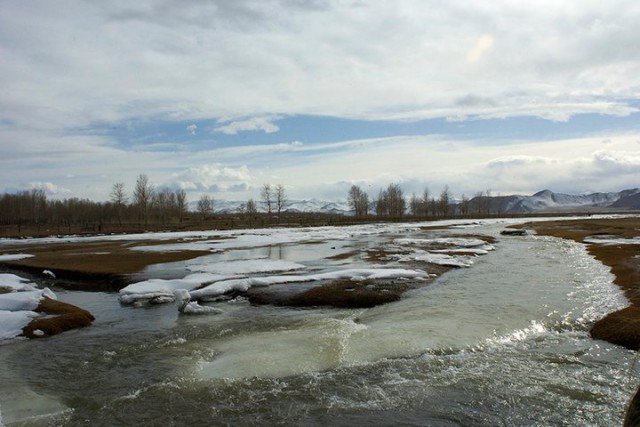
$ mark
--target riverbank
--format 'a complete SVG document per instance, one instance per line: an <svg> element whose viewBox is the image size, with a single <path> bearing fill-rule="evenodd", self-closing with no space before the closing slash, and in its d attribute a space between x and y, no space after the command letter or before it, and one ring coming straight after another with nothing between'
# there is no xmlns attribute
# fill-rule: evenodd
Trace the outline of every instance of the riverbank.
<svg viewBox="0 0 640 427"><path fill-rule="evenodd" d="M636 218L610 218L602 219L567 220L531 223L525 224L521 227L534 229L538 233L572 240L582 243L586 243L589 253L611 269L611 273L615 276L614 283L622 289L630 303L629 307L609 314L595 324L590 332L593 338L600 339L634 350L640 350L640 240L633 240L640 236L640 220Z"/></svg>
<svg viewBox="0 0 640 427"><path fill-rule="evenodd" d="M526 224L522 227L535 229L537 233L568 239L587 244L589 253L609 268L615 277L614 281L623 291L630 303L629 307L608 314L594 324L590 331L592 338L602 340L634 350L640 350L640 239L640 220L636 218L620 218L616 219L602 219L559 221ZM640 386L629 403L624 423L624 427L636 427L640 425Z"/></svg>

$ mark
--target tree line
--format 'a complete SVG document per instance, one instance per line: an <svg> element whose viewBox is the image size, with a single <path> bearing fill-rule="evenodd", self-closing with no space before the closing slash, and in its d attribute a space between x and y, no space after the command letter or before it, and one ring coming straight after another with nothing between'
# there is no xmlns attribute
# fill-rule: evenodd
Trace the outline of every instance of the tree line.
<svg viewBox="0 0 640 427"><path fill-rule="evenodd" d="M50 200L43 189L27 190L13 194L0 194L0 226L13 227L19 235L25 227L40 233L41 227L52 228L58 232L85 231L100 232L117 228L129 230L134 229L145 229L150 226L177 226L188 220L190 223L207 221L214 215L215 201L209 194L203 194L197 202L195 212L190 211L186 192L182 189L156 188L150 182L147 174L140 174L130 195L124 182L113 183L108 202L96 202L88 199L72 198L61 200ZM284 185L264 184L261 190L262 205L251 198L241 206L239 214L248 219L243 223L250 225L256 224L267 225L281 216L286 208L287 198ZM258 216L265 216L265 220L257 221Z"/></svg>
<svg viewBox="0 0 640 427"><path fill-rule="evenodd" d="M195 205L195 211L190 211L186 193L184 189L155 188L144 173L137 177L135 185L129 195L123 182L114 183L107 202L96 202L86 199L72 198L61 200L49 200L44 191L40 189L0 195L0 226L13 228L19 235L25 226L39 233L42 226L57 233L77 231L98 232L143 230L152 225L156 228L163 226L176 228L186 222L196 226L208 221L205 225L217 226L221 223L210 223L214 219L226 216L219 214L214 216L215 200L208 194L202 195ZM438 195L432 195L427 188L419 195L406 196L399 184L391 183L374 197L370 197L360 186L352 185L348 191L347 198L352 214L352 220L360 221L375 220L379 218L396 219L408 216L419 218L444 217L459 215L488 215L493 213L490 192L478 193L471 200L463 195L459 201L453 202L448 185ZM288 200L285 188L282 184L273 185L266 183L260 188L260 200L248 199L237 211L225 217L241 218L235 222L228 222L227 226L266 226L271 224L294 223L305 215L287 212ZM350 222L349 218L333 218L334 223ZM322 214L309 214L318 217Z"/></svg>
<svg viewBox="0 0 640 427"><path fill-rule="evenodd" d="M463 194L458 202L453 200L449 187L445 186L437 197L431 194L429 189L425 188L422 194L413 193L408 200L399 184L391 183L384 189L380 189L377 196L370 201L368 194L358 185L352 185L348 191L347 200L350 208L356 217L363 218L375 213L377 217L398 218L406 216L425 218L476 215L487 215L500 212L494 212L495 208L491 202L492 198L490 190L477 193L471 200Z"/></svg>
<svg viewBox="0 0 640 427"><path fill-rule="evenodd" d="M102 231L103 226L115 224L122 226L126 224L135 224L146 227L151 222L162 224L178 223L183 221L189 212L186 192L182 189L172 190L165 188L156 190L149 182L147 175L143 174L138 176L131 198L126 193L125 183L119 182L113 185L108 202L96 202L88 199L72 198L61 200L49 200L44 190L40 189L0 195L0 226L17 226L17 231L26 226L36 227L51 226L62 228L91 228L95 231Z"/></svg>

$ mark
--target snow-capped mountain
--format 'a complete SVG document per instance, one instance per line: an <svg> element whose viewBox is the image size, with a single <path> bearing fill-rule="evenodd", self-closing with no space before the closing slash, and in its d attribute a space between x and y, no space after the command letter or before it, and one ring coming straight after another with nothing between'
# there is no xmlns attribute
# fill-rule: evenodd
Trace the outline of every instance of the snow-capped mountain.
<svg viewBox="0 0 640 427"><path fill-rule="evenodd" d="M474 214L522 214L544 212L584 212L602 210L633 210L640 209L640 188L636 188L617 192L602 192L580 195L573 195L544 190L530 196L518 195L486 197L486 196L475 197L468 202L467 213ZM337 201L327 201L314 198L306 200L289 200L282 211L292 213L324 213L348 215L354 214L345 200ZM220 214L239 213L243 212L247 201L214 200L214 212ZM256 201L258 212L267 212L263 201ZM191 211L197 211L197 202L190 202ZM370 214L375 212L375 202L371 202L369 209ZM462 206L454 204L453 210L461 210Z"/></svg>
<svg viewBox="0 0 640 427"><path fill-rule="evenodd" d="M342 214L349 214L350 209L346 201L325 201L313 198L308 200L290 200L285 203L283 211L294 213L312 213L317 212L321 213ZM214 200L214 212L219 214L234 213L239 213L244 212L246 201ZM259 212L266 212L266 209L262 201L256 201L257 207ZM190 202L190 210L197 211L197 202Z"/></svg>
<svg viewBox="0 0 640 427"><path fill-rule="evenodd" d="M554 192L550 190L543 190L531 196L514 195L508 196L484 197L477 197L471 200L471 213L474 207L483 207L479 211L483 210L487 213L514 214L521 214L538 212L585 211L603 210L608 208L615 209L640 209L640 188L605 193L600 192L582 195L573 195Z"/></svg>

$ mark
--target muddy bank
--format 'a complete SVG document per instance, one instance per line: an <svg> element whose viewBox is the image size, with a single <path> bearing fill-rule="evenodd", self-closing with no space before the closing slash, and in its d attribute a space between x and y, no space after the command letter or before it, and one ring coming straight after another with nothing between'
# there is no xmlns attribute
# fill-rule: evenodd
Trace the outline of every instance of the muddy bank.
<svg viewBox="0 0 640 427"><path fill-rule="evenodd" d="M29 338L42 338L54 335L70 330L88 326L95 320L95 317L89 312L76 306L46 297L44 297L35 311L47 315L46 317L38 318L31 321L23 330L23 335Z"/></svg>
<svg viewBox="0 0 640 427"><path fill-rule="evenodd" d="M25 272L33 276L42 278L45 270L52 272L54 276L46 275L47 285L72 290L99 291L117 291L130 282L130 275L141 271L149 265L187 260L209 254L209 251L169 251L165 252L145 251L137 251L131 250L138 246L149 246L161 244L180 243L180 240L170 240L156 241L152 240L128 241L110 241L74 242L22 244L2 247L2 254L10 255L25 253L33 256L26 258L1 262L4 269Z"/></svg>

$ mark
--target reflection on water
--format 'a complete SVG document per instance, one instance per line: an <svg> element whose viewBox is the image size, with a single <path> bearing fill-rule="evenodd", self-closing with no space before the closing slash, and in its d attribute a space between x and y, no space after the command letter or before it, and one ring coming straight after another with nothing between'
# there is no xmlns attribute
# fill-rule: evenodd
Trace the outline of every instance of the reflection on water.
<svg viewBox="0 0 640 427"><path fill-rule="evenodd" d="M474 267L447 274L428 287L413 291L398 302L365 310L301 309L250 305L242 300L217 304L226 313L212 317L180 317L174 304L138 310L120 306L114 293L59 292L60 299L88 308L98 318L92 327L40 341L20 342L0 347L0 403L5 424L19 418L19 408L5 396L33 399L36 414L57 413L39 420L31 418L28 425L91 425L330 425L531 426L620 425L625 404L639 380L632 367L634 354L618 347L589 339L587 330L594 320L625 303L606 268L589 257L582 246L545 237L502 238L495 251L478 259ZM334 262L323 258L367 244L360 240L228 250L205 257L211 262L267 258L321 265ZM149 269L145 274L169 274L188 267L187 262ZM498 228L473 231L497 234ZM376 245L384 243L385 236L375 236Z"/></svg>

